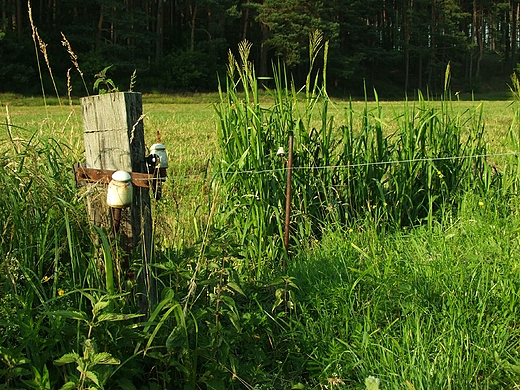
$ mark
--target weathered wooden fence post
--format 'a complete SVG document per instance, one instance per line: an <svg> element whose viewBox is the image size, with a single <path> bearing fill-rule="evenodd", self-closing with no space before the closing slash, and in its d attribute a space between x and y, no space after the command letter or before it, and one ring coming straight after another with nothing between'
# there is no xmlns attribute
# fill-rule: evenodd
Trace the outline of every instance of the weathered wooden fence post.
<svg viewBox="0 0 520 390"><path fill-rule="evenodd" d="M118 92L81 98L81 103L83 116L85 152L86 157L85 168L89 168L101 170L120 170L132 173L147 173L146 154L142 109L142 97L140 93L128 92ZM133 255L141 256L143 263L143 269L138 273L137 282L142 285L141 311L148 312L156 301L156 294L154 280L151 276L151 266L153 259L151 208L149 190L148 186L134 186L132 206L121 211L121 219L119 231L121 248L130 261ZM89 198L88 207L91 222L98 226L108 228L112 227L110 210L106 203L106 185L103 189ZM123 265L127 272L130 263Z"/></svg>

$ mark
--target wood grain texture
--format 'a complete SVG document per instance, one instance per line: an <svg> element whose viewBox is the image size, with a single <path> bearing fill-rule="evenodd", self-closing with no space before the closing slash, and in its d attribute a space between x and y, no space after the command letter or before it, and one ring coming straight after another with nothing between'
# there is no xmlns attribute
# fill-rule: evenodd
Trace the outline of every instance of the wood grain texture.
<svg viewBox="0 0 520 390"><path fill-rule="evenodd" d="M107 169L140 172L144 172L145 166L144 160L145 156L144 129L142 121L142 98L140 93L122 92L91 96L81 99L83 117L86 164L87 168Z"/></svg>

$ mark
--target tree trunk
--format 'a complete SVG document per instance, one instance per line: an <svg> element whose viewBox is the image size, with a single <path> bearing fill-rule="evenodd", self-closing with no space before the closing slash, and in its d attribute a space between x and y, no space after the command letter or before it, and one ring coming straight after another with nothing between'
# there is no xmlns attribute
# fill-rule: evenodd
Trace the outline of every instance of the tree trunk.
<svg viewBox="0 0 520 390"><path fill-rule="evenodd" d="M518 10L520 6L520 3L512 2L511 7L511 21L510 19L511 26L511 30L509 39L510 45L510 62L514 68L517 60L517 45L518 23Z"/></svg>
<svg viewBox="0 0 520 390"><path fill-rule="evenodd" d="M484 46L482 30L480 25L481 21L479 19L479 23L477 25L477 39L478 55L475 76L478 77L480 76L480 67L481 61L483 57Z"/></svg>
<svg viewBox="0 0 520 390"><path fill-rule="evenodd" d="M244 22L243 25L242 40L246 40L247 38L247 34L249 19L249 7L245 7L245 9L242 14L243 14L243 18ZM248 2L245 3L248 4Z"/></svg>
<svg viewBox="0 0 520 390"><path fill-rule="evenodd" d="M421 90L422 86L422 82L423 66L423 57L422 53L419 57L419 62L417 72L418 72L417 74L418 78L417 87L418 90Z"/></svg>
<svg viewBox="0 0 520 390"><path fill-rule="evenodd" d="M163 43L164 21L164 4L162 0L158 0L157 10L156 41L155 59L155 63L158 64L162 56L163 48Z"/></svg>
<svg viewBox="0 0 520 390"><path fill-rule="evenodd" d="M171 24L169 40L171 41L174 46L179 46L182 44L184 35L183 22L184 20L182 11L180 6L178 0L175 0L173 3L170 19L171 19Z"/></svg>
<svg viewBox="0 0 520 390"><path fill-rule="evenodd" d="M269 28L266 24L261 22L261 29L263 38L262 39L260 57L260 64L259 75L264 77L268 75L268 48L266 41L268 37L269 32Z"/></svg>
<svg viewBox="0 0 520 390"><path fill-rule="evenodd" d="M57 12L57 5L56 0L53 0L52 3L52 26L55 27L56 27L56 23L57 17L56 18Z"/></svg>
<svg viewBox="0 0 520 390"><path fill-rule="evenodd" d="M409 30L407 14L406 15L407 10L405 8L403 16L404 20L403 19L404 41L404 50L405 72L405 87L404 85L405 94L408 90L409 86L409 67L410 63L409 42L410 44Z"/></svg>
<svg viewBox="0 0 520 390"><path fill-rule="evenodd" d="M1 16L0 14L1 19L1 23L2 31L7 31L7 23L6 0L2 0L1 5Z"/></svg>
<svg viewBox="0 0 520 390"><path fill-rule="evenodd" d="M16 28L18 40L22 38L22 9L21 0L17 0L16 3Z"/></svg>
<svg viewBox="0 0 520 390"><path fill-rule="evenodd" d="M473 5L472 20L470 34L470 40L472 44L476 42L477 39L476 34L476 25L477 21L476 14L476 0L473 0ZM474 54L474 48L470 48L469 59L469 79L471 83L473 80L473 63L475 55Z"/></svg>
<svg viewBox="0 0 520 390"><path fill-rule="evenodd" d="M96 51L99 51L101 42L103 26L104 17L103 12L104 14L104 8L102 3L100 7L100 12L98 21L97 28L95 44Z"/></svg>
<svg viewBox="0 0 520 390"><path fill-rule="evenodd" d="M190 36L190 51L194 51L195 31L196 20L197 14L197 5L196 3L192 9L191 29Z"/></svg>
<svg viewBox="0 0 520 390"><path fill-rule="evenodd" d="M511 43L512 31L515 28L512 26L513 20L512 15L513 17L513 9L514 3L513 5L510 0L510 7L509 12L504 13L503 19L500 24L501 39L502 39L504 43L505 57L505 64L508 65L511 59Z"/></svg>
<svg viewBox="0 0 520 390"><path fill-rule="evenodd" d="M408 92L409 84L409 70L410 58L409 51L406 47L404 51L405 69L405 83L404 87L405 93Z"/></svg>

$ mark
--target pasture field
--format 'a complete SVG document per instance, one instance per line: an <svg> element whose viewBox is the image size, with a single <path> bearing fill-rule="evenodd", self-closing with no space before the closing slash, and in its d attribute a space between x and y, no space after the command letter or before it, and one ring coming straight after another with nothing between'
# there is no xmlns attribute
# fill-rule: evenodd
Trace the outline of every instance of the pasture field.
<svg viewBox="0 0 520 390"><path fill-rule="evenodd" d="M172 179L166 186L166 192L170 192L171 197L167 197L159 207L170 210L175 209L175 221L171 215L165 218L167 229L175 234L167 234L170 246L174 239L193 241L193 234L201 228L194 226L194 216L202 211L208 202L204 184L208 176L208 166L218 158L218 152L215 105L219 98L216 94L192 96L143 95L144 124L146 133L145 140L150 145L157 141L157 132L160 132L161 141L167 145L170 159L170 167L169 174ZM69 146L79 161L83 150L83 130L81 107L78 100L74 100L73 105L58 106L56 99L49 99L51 104L44 108L41 98L27 98L14 95L4 95L0 97L5 118L13 124L12 131L13 136L18 139L29 139L33 134L51 136ZM485 125L484 136L490 153L501 153L507 150L506 135L512 123L514 111L511 100L483 101L450 101L450 108L456 113L462 114L481 109ZM361 128L362 112L367 104L369 110L382 109L385 132L390 134L396 130L396 120L403 112L405 105L414 106L413 102L389 101L352 101L352 108L349 101L335 100L329 111L337 126L344 124L351 109L356 115L357 127ZM8 135L5 130L0 136L0 141L5 142ZM270 104L268 97L262 96L266 106ZM439 106L439 101L431 101L431 107Z"/></svg>
<svg viewBox="0 0 520 390"><path fill-rule="evenodd" d="M81 106L40 105L35 101L0 95L5 120L0 132L0 236L0 388L55 389L427 389L514 389L520 387L520 213L519 184L518 101L419 101L415 102L337 101L322 107L323 95L316 99L317 114L309 115L304 102L277 112L276 108L296 98L287 90L272 100L263 95L257 108L253 89L249 98L232 94L179 97L143 95L147 144L157 142L157 131L168 149L171 163L163 199L154 206L156 265L153 269L161 299L145 321L138 320L132 287L120 282L117 296L107 295L102 264L114 243L88 225L83 193L75 187L71 167L83 154ZM272 152L288 135L281 126L289 111L292 119L303 127L301 133L295 126L297 163L308 170L295 171L292 240L289 255L281 244L285 171ZM414 136L412 163L401 165L405 171L375 168L377 152L387 161L406 154L405 141ZM490 156L474 165L464 165L467 156L483 151ZM342 148L348 167L335 155L351 132L352 149ZM461 164L442 163L444 157L460 157ZM328 128L339 144L322 139ZM424 128L433 143L422 146ZM435 141L445 148L432 158ZM258 125L268 136L264 139L253 131ZM350 171L350 161L363 169ZM269 170L263 177L253 171Z"/></svg>

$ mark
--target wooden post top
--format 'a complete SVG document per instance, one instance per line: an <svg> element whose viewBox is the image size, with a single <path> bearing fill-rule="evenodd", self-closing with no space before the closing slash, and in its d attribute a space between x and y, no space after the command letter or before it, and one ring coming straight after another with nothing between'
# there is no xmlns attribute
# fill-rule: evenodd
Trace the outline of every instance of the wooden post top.
<svg viewBox="0 0 520 390"><path fill-rule="evenodd" d="M144 140L144 127L142 121L142 93L130 92L119 92L85 97L80 99L82 108L84 131L86 166L88 168L111 170L121 170L129 172L144 172L145 145Z"/></svg>

